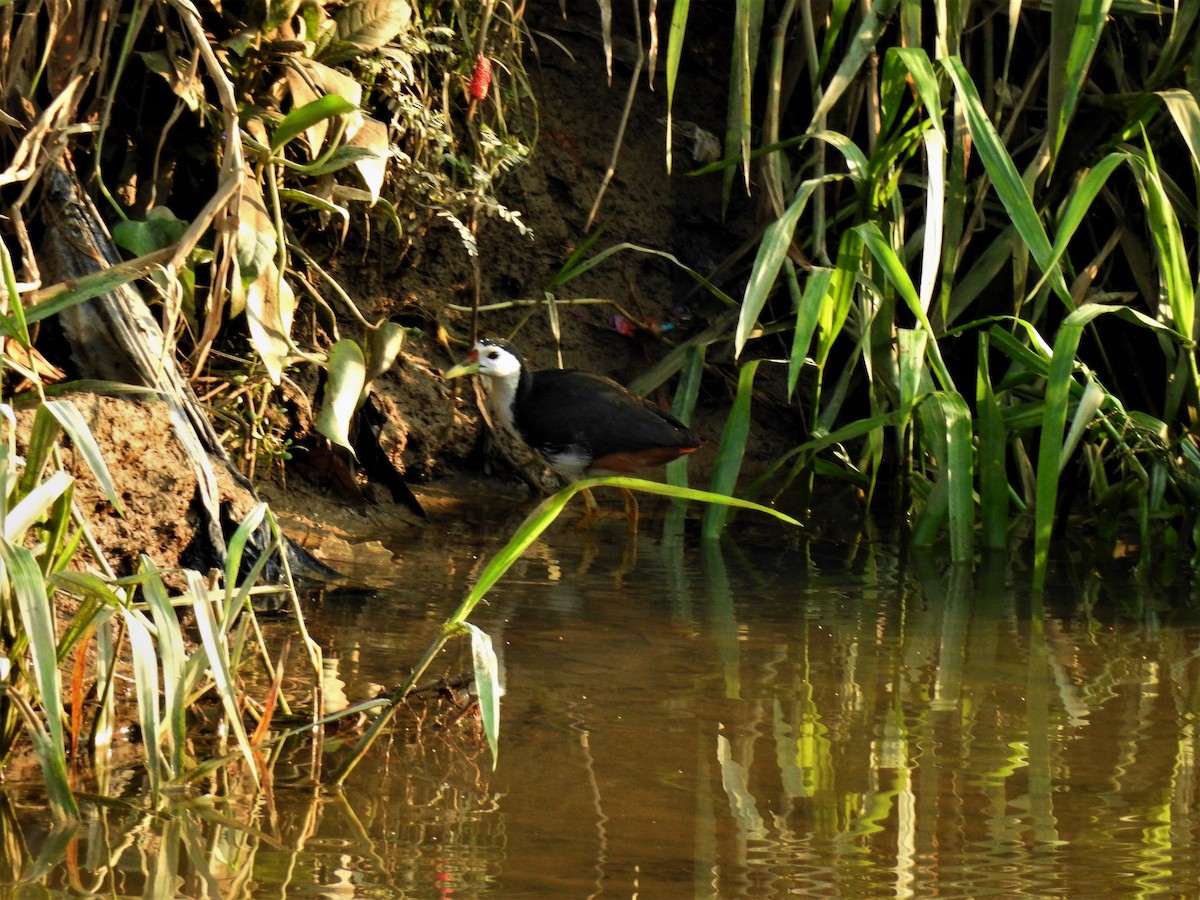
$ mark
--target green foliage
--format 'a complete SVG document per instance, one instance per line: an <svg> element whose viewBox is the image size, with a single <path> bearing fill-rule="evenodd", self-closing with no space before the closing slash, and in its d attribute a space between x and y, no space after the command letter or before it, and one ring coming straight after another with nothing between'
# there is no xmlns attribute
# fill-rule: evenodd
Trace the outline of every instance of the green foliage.
<svg viewBox="0 0 1200 900"><path fill-rule="evenodd" d="M24 457L18 456L18 417L10 405L0 405L0 765L8 762L25 737L42 770L54 818L65 821L79 818L76 796L84 758L90 756L98 783L106 780L112 731L120 714L136 717L146 749L143 760L154 804L169 803L169 787L211 772L235 759L222 753L204 760L193 756L199 741L227 731L234 736L248 782L255 783L261 762L244 725L242 671L250 648L252 658L270 659L249 598L271 553L261 553L243 581L236 579L246 542L268 513L264 504L253 510L229 541L224 589L211 591L196 572L186 571L187 593L171 596L161 571L146 557L137 576L116 579L74 501L75 478L61 466L59 442L64 434L114 508L119 511L118 494L87 422L69 400L44 400L26 420ZM133 710L117 710L114 683L120 658L129 659ZM176 608L189 608L199 637L189 650ZM306 637L298 608L293 610L317 672L320 654ZM220 713L195 715L215 703ZM128 657L122 656L122 634L128 641ZM62 676L71 662L69 682Z"/></svg>
<svg viewBox="0 0 1200 900"><path fill-rule="evenodd" d="M44 265L22 209L38 192L49 159L66 155L109 204L114 241L137 259L63 285L22 285L23 305L34 323L79 302L147 276L160 299L164 329L204 377L229 378L226 387L209 389L216 406L232 406L246 379L268 383L243 410L229 410L236 426L227 432L251 474L258 457L277 458L287 453L275 429L262 427L276 390L294 365L327 365L327 344L343 339L325 293L362 329L363 348L386 323L367 322L355 301L301 245L300 235L325 230L337 244L356 220L369 236L376 218L393 230L401 255L437 216L457 227L466 253L474 254L482 221L494 216L525 232L521 216L496 199L500 179L527 157L519 100L528 95L520 57L524 38L519 10L440 3L412 5L404 0L276 0L263 4L234 4L211 16L170 0L107 0L103 7L62 22L39 20L36 4L16 3L5 27L15 51L0 62L0 82L14 87L0 109L0 144L10 152L0 183L20 185L3 228L20 252L16 268L36 275ZM60 46L106 47L97 63L83 54L60 54L49 67L37 48ZM215 352L237 358L242 372L203 371ZM472 76L482 60L492 74L485 84ZM61 147L45 138L49 132L71 135ZM86 138L72 124L87 121Z"/></svg>
<svg viewBox="0 0 1200 900"><path fill-rule="evenodd" d="M1097 535L1115 538L1119 527L1137 531L1142 569L1167 571L1164 554L1200 551L1178 537L1191 534L1198 473L1194 440L1200 383L1194 351L1196 260L1184 234L1197 220L1200 118L1193 75L1199 16L1191 6L1142 3L1012 4L1009 19L991 7L881 0L873 4L777 5L735 4L725 160L695 174L743 168L770 210L729 341L746 381L759 357L784 358L788 368L786 395L805 418L810 438L772 465L755 487L780 493L805 475L812 494L817 473L861 484L870 499L878 482L900 472L917 542L928 543L947 533L953 559L973 559L976 530L988 548L1006 547L1018 517L1033 514L1034 583L1044 580L1054 532L1066 516L1095 524ZM751 394L741 389L719 451L716 490L731 490ZM687 88L677 63L696 13L676 8L668 52L671 97ZM757 88L753 73L764 65L774 74Z"/></svg>

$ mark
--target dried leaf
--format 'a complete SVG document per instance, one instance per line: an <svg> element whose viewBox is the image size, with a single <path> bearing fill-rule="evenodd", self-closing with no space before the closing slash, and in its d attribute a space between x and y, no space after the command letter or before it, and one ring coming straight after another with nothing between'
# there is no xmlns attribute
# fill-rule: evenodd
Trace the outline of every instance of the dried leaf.
<svg viewBox="0 0 1200 900"><path fill-rule="evenodd" d="M383 46L395 38L411 22L412 8L403 0L352 0L335 16L336 30L335 44L349 45L359 51L375 49Z"/></svg>
<svg viewBox="0 0 1200 900"><path fill-rule="evenodd" d="M370 155L363 156L353 161L355 166L370 192L372 205L378 200L385 180L389 150L388 129L382 122L372 118L364 117L361 127L355 132L349 143L349 148L367 151Z"/></svg>

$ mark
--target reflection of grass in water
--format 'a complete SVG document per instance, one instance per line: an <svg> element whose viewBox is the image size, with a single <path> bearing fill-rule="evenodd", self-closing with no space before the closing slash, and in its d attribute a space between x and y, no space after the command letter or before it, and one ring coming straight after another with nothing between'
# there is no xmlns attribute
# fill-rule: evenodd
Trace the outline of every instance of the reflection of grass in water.
<svg viewBox="0 0 1200 900"><path fill-rule="evenodd" d="M359 745L332 775L334 783L340 784L360 762L382 730L386 727L399 703L405 698L449 639L461 634L470 635L475 663L475 682L479 697L482 722L495 760L498 749L500 683L497 660L488 636L466 620L475 607L550 524L556 520L573 496L600 487L612 487L625 491L637 490L681 500L697 501L760 511L790 524L800 526L792 517L758 504L719 494L629 477L600 477L577 481L542 501L525 519L505 546L490 560L466 598L444 624L441 635L435 640L401 687L390 696L387 706L367 731Z"/></svg>
<svg viewBox="0 0 1200 900"><path fill-rule="evenodd" d="M721 555L709 553L679 587L702 585L692 603L708 639L737 651L711 660L694 684L697 749L714 776L698 778L697 827L715 829L696 844L697 861L726 895L744 884L809 887L875 896L885 883L919 896L936 891L1047 894L1057 885L1093 886L1119 868L1152 887L1192 875L1194 862L1181 862L1171 840L1191 819L1187 770L1191 736L1164 697L1189 697L1193 641L1162 628L1030 627L1023 601L995 583L979 584L937 559L913 557L907 567L871 541L858 547L852 568L830 558L807 578L749 561L746 581L717 569ZM492 798L482 742L468 730L393 731L336 792L316 786L311 727L263 746L263 790L256 787L241 765L226 765L185 791L166 785L157 815L149 815L141 797L128 801L80 799L90 819L98 808L100 823L87 833L65 829L42 841L42 825L13 812L9 867L60 879L72 851L83 861L74 870L84 883L131 894L178 879L174 894L252 889L250 885L328 883L353 869L359 886L427 884L444 872L462 890L517 865L504 851L519 820ZM623 807L605 773L618 765L628 790L645 771L635 755L614 761L608 744L597 775L609 816ZM625 866L623 814L606 823L607 867ZM556 756L537 756L537 763L566 778ZM328 751L348 736L339 732L323 740ZM590 822L580 822L569 833L589 834ZM552 852L537 866L553 871ZM717 801L701 817L701 800ZM103 872L94 860L113 860Z"/></svg>

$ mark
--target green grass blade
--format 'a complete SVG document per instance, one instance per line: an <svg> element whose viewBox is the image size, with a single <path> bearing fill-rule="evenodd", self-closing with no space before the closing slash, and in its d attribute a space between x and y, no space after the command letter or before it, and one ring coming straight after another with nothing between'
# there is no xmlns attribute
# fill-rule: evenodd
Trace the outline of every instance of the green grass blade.
<svg viewBox="0 0 1200 900"><path fill-rule="evenodd" d="M801 187L785 211L766 228L759 243L756 256L744 294L734 337L735 357L740 355L753 329L757 326L759 316L773 288L792 242L797 223L816 185L817 181L807 181Z"/></svg>
<svg viewBox="0 0 1200 900"><path fill-rule="evenodd" d="M914 495L919 497L924 492L923 504L912 525L911 538L914 547L932 547L947 516L949 505L949 483L944 477L938 478L931 487L923 476L914 475Z"/></svg>
<svg viewBox="0 0 1200 900"><path fill-rule="evenodd" d="M754 328L774 286L792 243L797 223L814 191L822 184L835 180L842 176L826 176L821 178L805 181L798 189L794 198L782 215L767 227L759 244L756 256L743 298L734 337L735 345L735 357L740 355Z"/></svg>
<svg viewBox="0 0 1200 900"><path fill-rule="evenodd" d="M1035 535L1033 583L1036 591L1044 587L1058 494L1065 447L1064 435L1069 400L1073 389L1078 387L1074 380L1076 353L1084 327L1099 315L1114 311L1115 307L1087 304L1069 315L1061 325L1055 339L1045 391L1045 403L1036 469Z"/></svg>
<svg viewBox="0 0 1200 900"><path fill-rule="evenodd" d="M476 626L468 622L463 625L469 632L471 639L475 683L482 723L492 756L494 769L498 760L498 741L500 722L500 701L502 690L498 660L490 637Z"/></svg>
<svg viewBox="0 0 1200 900"><path fill-rule="evenodd" d="M1058 0L1052 4L1050 30L1050 63L1048 77L1047 111L1050 127L1047 136L1051 160L1057 157L1087 81L1090 67L1104 29L1112 0Z"/></svg>
<svg viewBox="0 0 1200 900"><path fill-rule="evenodd" d="M1099 411L1109 399L1107 394L1090 376L1078 403L1060 453L1060 471L1065 467L1070 457L1077 448L1085 432L1091 425Z"/></svg>
<svg viewBox="0 0 1200 900"><path fill-rule="evenodd" d="M3 532L6 540L18 543L30 528L48 514L59 497L71 488L75 479L65 471L59 470L40 483L7 512L3 520Z"/></svg>
<svg viewBox="0 0 1200 900"><path fill-rule="evenodd" d="M811 130L828 115L854 81L868 56L875 54L880 36L886 28L899 0L875 0L842 56L838 68L824 90L817 108L813 111Z"/></svg>
<svg viewBox="0 0 1200 900"><path fill-rule="evenodd" d="M742 162L746 192L750 193L751 177L750 154L753 123L751 99L763 17L763 0L735 0L734 31L730 69L729 92L726 125L726 155L736 155ZM732 183L733 169L726 172L725 196L727 201Z"/></svg>
<svg viewBox="0 0 1200 900"><path fill-rule="evenodd" d="M674 265L703 287L721 302L731 307L737 307L737 301L723 291L696 270L680 261L673 253L629 242L620 242L571 267L569 272L560 273L554 280L553 285L559 287L568 281L581 275L602 263L615 254L628 251L659 257Z"/></svg>
<svg viewBox="0 0 1200 900"><path fill-rule="evenodd" d="M735 400L728 414L719 444L711 482L713 492L733 497L749 434L752 392L754 377L759 365L764 360L752 360L743 366L740 372ZM710 506L705 512L701 533L704 540L713 540L720 537L726 523L728 512L724 506Z"/></svg>
<svg viewBox="0 0 1200 900"><path fill-rule="evenodd" d="M690 0L677 0L673 8L669 30L665 66L667 106L666 143L666 172L671 175L672 165L672 122L673 102L686 31Z"/></svg>
<svg viewBox="0 0 1200 900"><path fill-rule="evenodd" d="M162 671L163 689L163 707L166 719L167 752L172 777L177 777L183 772L187 740L186 727L186 710L189 689L185 679L187 655L177 615L162 580L160 571L148 557L142 556L139 570L150 577L143 583L143 593L153 621L157 636L157 651Z"/></svg>
<svg viewBox="0 0 1200 900"><path fill-rule="evenodd" d="M994 550L1006 547L1009 522L1008 511L1009 488L1005 463L1006 432L998 400L992 385L988 354L990 346L987 333L980 332L978 342L979 350L977 367L976 404L978 412L978 437L977 460L980 506L981 537L985 548Z"/></svg>
<svg viewBox="0 0 1200 900"><path fill-rule="evenodd" d="M606 487L639 491L682 500L696 501L757 511L774 517L788 524L800 527L800 523L791 517L763 505L718 493L674 486L631 477L614 476L585 479L571 484L539 503L518 527L509 541L485 566L472 590L448 620L446 625L452 628L463 623L477 604L529 547L556 519L571 498L582 490Z"/></svg>
<svg viewBox="0 0 1200 900"><path fill-rule="evenodd" d="M919 294L919 305L927 317L940 279L940 259L943 240L944 214L946 203L946 144L944 136L938 129L925 132L924 139L928 164L926 195L926 216L922 246L921 275Z"/></svg>
<svg viewBox="0 0 1200 900"><path fill-rule="evenodd" d="M56 744L36 711L25 697L17 691L9 691L8 697L24 721L34 754L42 768L52 813L55 820L61 822L77 821L80 817L77 804L70 788L69 777L61 744Z"/></svg>
<svg viewBox="0 0 1200 900"><path fill-rule="evenodd" d="M124 616L127 634L132 649L134 682L138 708L139 720L143 735L144 763L147 771L151 798L158 800L162 783L169 774L165 771L161 746L158 667L158 659L154 641L149 630L138 613L132 610L124 610Z"/></svg>
<svg viewBox="0 0 1200 900"><path fill-rule="evenodd" d="M1190 273L1189 258L1180 223L1153 156L1149 154L1143 166L1133 166L1145 202L1149 228L1156 246L1162 287L1171 310L1175 327L1186 340L1193 340L1195 327L1195 287Z"/></svg>
<svg viewBox="0 0 1200 900"><path fill-rule="evenodd" d="M108 500L121 516L125 513L109 471L92 431L76 406L68 400L47 400L42 407L54 418L70 438L77 452L81 454L90 471Z"/></svg>
<svg viewBox="0 0 1200 900"><path fill-rule="evenodd" d="M46 741L35 740L35 749L44 774L52 808L57 818L78 819L79 812L71 790L66 764L63 725L65 718L57 654L56 619L37 560L30 551L5 539L0 541L0 556L20 612L23 631L27 637L34 679L45 718ZM37 737L37 729L30 727L31 737ZM32 726L33 719L26 721Z"/></svg>
<svg viewBox="0 0 1200 900"><path fill-rule="evenodd" d="M863 244L861 236L853 229L849 229L840 237L837 260L831 276L830 287L819 306L817 346L814 356L818 368L823 370L835 344L841 335L854 299L858 273L863 264L862 256Z"/></svg>
<svg viewBox="0 0 1200 900"><path fill-rule="evenodd" d="M1051 288L1066 303L1070 303L1069 293L1061 270L1053 264L1052 246L1027 188L985 110L972 81L960 59L950 58L940 61L954 82L960 100L963 105L972 139L994 188L1025 245L1042 271L1049 274Z"/></svg>
<svg viewBox="0 0 1200 900"><path fill-rule="evenodd" d="M212 603L198 573L185 569L196 624L207 659L208 669L215 684L218 696L224 708L227 722L234 735L240 750L247 764L247 773L258 783L258 772L240 711L235 675L230 668L226 644L215 617Z"/></svg>
<svg viewBox="0 0 1200 900"><path fill-rule="evenodd" d="M25 309L25 317L29 324L54 316L67 309L131 283L156 271L171 259L176 249L172 247L111 266L85 276L42 289L32 296L39 302Z"/></svg>
<svg viewBox="0 0 1200 900"><path fill-rule="evenodd" d="M898 378L900 427L906 427L915 407L933 388L925 362L925 349L929 338L927 332L919 329L897 329L898 360L899 372Z"/></svg>
<svg viewBox="0 0 1200 900"><path fill-rule="evenodd" d="M1167 109L1191 155L1193 168L1200 168L1200 105L1190 91L1178 88L1170 91L1159 91L1158 93Z"/></svg>
<svg viewBox="0 0 1200 900"><path fill-rule="evenodd" d="M691 421L704 372L704 366L707 348L701 345L689 348L672 404L671 413L678 419L686 424ZM688 487L688 458L685 456L666 464L667 483L679 487Z"/></svg>
<svg viewBox="0 0 1200 900"><path fill-rule="evenodd" d="M948 392L935 392L927 396L919 408L924 452L938 462L939 475L925 499L925 505L913 528L913 542L919 546L932 544L940 524L948 515L952 562L965 562L973 559L974 515L973 472L973 446L970 411L962 396Z"/></svg>
<svg viewBox="0 0 1200 900"><path fill-rule="evenodd" d="M927 398L940 409L940 415L946 426L946 453L944 478L947 483L949 494L949 526L952 562L968 562L974 558L974 521L974 451L970 409L961 394L939 391Z"/></svg>
<svg viewBox="0 0 1200 900"><path fill-rule="evenodd" d="M239 584L237 580L246 546L251 536L258 532L268 509L268 504L261 502L256 504L241 522L229 542L227 550L225 578L226 601L223 608L220 625L222 634L226 634L237 617L235 612L244 606L251 590L271 557L272 548L263 545L253 565Z"/></svg>
<svg viewBox="0 0 1200 900"><path fill-rule="evenodd" d="M868 222L854 228L901 297L930 337L927 346L931 368L941 387L946 390L953 390L953 381L941 355L940 349L916 288L896 253L887 243L879 227L873 222Z"/></svg>
<svg viewBox="0 0 1200 900"><path fill-rule="evenodd" d="M33 490L41 479L58 439L61 427L48 410L39 407L29 434L24 459L24 469L18 480L16 496L22 496ZM11 500L9 492L5 491L3 495ZM10 426L15 432L15 421ZM10 448L10 453L15 451Z"/></svg>
<svg viewBox="0 0 1200 900"><path fill-rule="evenodd" d="M931 127L944 135L942 120L945 109L936 73L932 63L924 50L916 47L894 47L888 49L888 55L896 58L908 72L910 86L915 89L921 104L925 109Z"/></svg>
<svg viewBox="0 0 1200 900"><path fill-rule="evenodd" d="M672 498L725 505L761 512L800 528L800 523L791 517L766 506L732 497L629 477L603 477L580 480L542 501L525 519L508 542L485 566L472 590L443 626L441 635L435 640L401 687L392 693L386 706L360 739L350 754L337 768L331 776L332 783L341 784L367 753L374 741L387 725L401 701L450 637L460 632L474 608L525 551L559 515L571 497L582 491L602 487L642 491Z"/></svg>
<svg viewBox="0 0 1200 900"><path fill-rule="evenodd" d="M832 268L816 267L809 272L803 291L796 302L796 316L791 353L788 362L787 391L789 399L794 393L801 372L808 359L809 350L818 327L830 288L833 272ZM794 265L788 259L785 263L785 273L788 279L789 288L794 294L798 289Z"/></svg>

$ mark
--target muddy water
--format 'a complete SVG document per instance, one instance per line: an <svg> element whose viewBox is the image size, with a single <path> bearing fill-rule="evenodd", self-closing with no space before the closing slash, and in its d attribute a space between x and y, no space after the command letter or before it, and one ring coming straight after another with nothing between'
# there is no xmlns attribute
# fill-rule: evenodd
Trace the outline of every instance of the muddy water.
<svg viewBox="0 0 1200 900"><path fill-rule="evenodd" d="M872 539L850 546L782 541L778 532L746 530L719 549L659 536L661 524L646 522L635 546L619 523L601 522L589 535L556 525L472 616L501 650L506 687L496 769L469 718L446 731L435 723L381 742L339 793L312 785L312 743L300 737L270 756L273 793L244 806L187 802L160 819L101 806L62 851L19 810L35 880L51 886L146 896L512 897L516 898L1178 896L1200 891L1200 782L1196 770L1196 722L1200 699L1200 620L1188 601L1059 572L1043 608L1020 588L1028 574L1006 562L964 571ZM351 701L400 679L468 588L499 535L489 530L394 538L406 563L376 571L373 590L314 598L306 617ZM467 649L454 644L435 663L431 675L454 675L471 667ZM344 751L334 733L317 763L328 772Z"/></svg>

